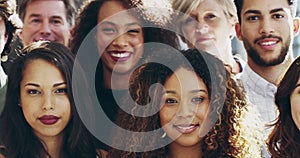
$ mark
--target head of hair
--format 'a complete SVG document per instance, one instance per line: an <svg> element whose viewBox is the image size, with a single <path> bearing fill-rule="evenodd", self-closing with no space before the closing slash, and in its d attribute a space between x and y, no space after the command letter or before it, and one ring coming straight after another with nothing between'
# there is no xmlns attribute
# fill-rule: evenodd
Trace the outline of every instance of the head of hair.
<svg viewBox="0 0 300 158"><path fill-rule="evenodd" d="M70 44L70 50L76 55L82 43L89 33L97 26L98 22L98 14L101 8L104 3L111 0L86 0L83 5L76 19L74 29L72 30L73 38ZM144 43L150 42L154 42L166 44L173 47L178 48L178 41L177 37L175 33L169 30L163 28L155 24L155 19L154 21L150 21L140 14L136 17L141 21L142 24L146 24L154 27L143 27L144 37ZM137 8L143 4L143 1L125 0L116 0L121 2L124 8L129 9ZM96 43L95 44L95 50L97 50ZM166 24L167 25L170 23Z"/></svg>
<svg viewBox="0 0 300 158"><path fill-rule="evenodd" d="M236 6L238 19L240 23L242 22L241 19L241 13L243 6L244 0L234 0L234 2ZM297 6L298 0L287 0L288 5L289 4L292 16L293 17L297 16L296 15L297 10Z"/></svg>
<svg viewBox="0 0 300 158"><path fill-rule="evenodd" d="M97 154L93 144L92 137L81 121L78 113L77 113L73 97L72 86L72 70L74 62L74 57L67 47L61 44L52 42L34 42L22 50L22 54L16 59L12 65L11 70L8 76L8 83L5 107L4 108L0 117L0 144L4 149L2 154L8 157L21 157L25 155L29 157L44 157L49 156L46 149L43 147L43 143L34 133L31 127L27 122L23 114L22 109L19 105L20 95L20 83L22 80L24 71L31 62L35 60L41 59L46 61L58 68L65 80L67 85L67 95L70 101L71 109L71 118L68 124L64 130L65 134L64 138L62 151L67 155L71 157L87 157L85 156L93 157Z"/></svg>
<svg viewBox="0 0 300 158"><path fill-rule="evenodd" d="M269 150L274 158L287 157L297 157L300 153L299 149L300 145L299 141L300 137L299 130L293 120L291 112L291 106L290 97L300 77L300 57L298 57L290 66L286 72L284 76L280 82L275 96L275 102L278 108L279 112L279 116L274 124L274 128L269 137L268 146Z"/></svg>
<svg viewBox="0 0 300 158"><path fill-rule="evenodd" d="M56 0L59 1L63 1L64 5L65 5L66 13L66 18L68 23L70 27L72 26L74 22L75 12L75 4L73 0ZM33 2L37 0L22 0L20 4L19 5L18 9L18 13L22 21L24 22L25 14L26 16L26 11L28 4L29 4Z"/></svg>
<svg viewBox="0 0 300 158"><path fill-rule="evenodd" d="M183 34L182 29L182 25L183 25L185 20L190 17L190 13L198 7L203 1L204 0L173 0L172 6L175 11L179 12L177 17L176 18L176 22L178 25L179 26L177 31L179 31L182 36ZM221 8L224 14L227 18L228 20L233 18L236 22L238 20L236 8L234 3L233 0L214 0L212 1L216 2L216 6ZM185 42L189 42L185 40L184 37L181 36Z"/></svg>
<svg viewBox="0 0 300 158"><path fill-rule="evenodd" d="M15 36L16 30L21 28L22 27L22 23L16 13L16 1L14 0L0 0L0 15L3 19L5 24L5 30L6 28L5 35L6 37L7 35L7 41L4 47L4 49L1 55L1 57L6 55L10 53L12 42L13 41Z"/></svg>
<svg viewBox="0 0 300 158"><path fill-rule="evenodd" d="M132 113L136 112L137 106L146 106L144 110L137 113L150 113L154 110L159 111L161 103L162 89L158 86L154 88L152 86L157 83L163 86L167 80L178 68L185 68L194 72L201 78L207 87L210 101L210 111L209 118L216 117L216 123L211 122L212 129L204 136L202 144L202 152L205 157L242 157L256 157L260 154L259 147L256 140L254 145L248 145L254 143L246 139L253 139L253 137L250 138L250 133L246 131L253 127L251 130L255 130L255 126L247 127L242 124L243 120L247 111L247 102L244 94L229 72L225 68L223 62L211 55L203 51L191 50L183 51L184 58L175 55L168 50L161 54L158 59L165 58L164 64L154 63L150 62L142 65L131 75L129 92L135 105L126 105L126 101L123 106L132 106ZM117 124L121 127L130 131L143 132L152 131L161 128L159 112L149 117L138 117L133 114L128 114L120 110L117 120ZM147 146L141 146L145 149L151 148L158 144L164 143L165 140L161 138L161 135L155 135L151 138L141 136L137 137L134 133L128 136L121 135L117 132L114 143L124 142L124 146L129 146L133 148L141 148L137 145L143 142L147 142ZM139 157L143 158L150 157L166 157L168 146L147 152L129 152L113 149L108 153L114 157Z"/></svg>

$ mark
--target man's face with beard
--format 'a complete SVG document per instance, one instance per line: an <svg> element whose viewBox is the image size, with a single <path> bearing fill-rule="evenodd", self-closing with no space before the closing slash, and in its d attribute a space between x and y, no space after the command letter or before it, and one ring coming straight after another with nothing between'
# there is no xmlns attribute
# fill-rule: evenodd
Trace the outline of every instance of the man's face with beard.
<svg viewBox="0 0 300 158"><path fill-rule="evenodd" d="M262 66L273 66L282 63L285 59L288 52L291 47L292 41L292 35L296 33L292 17L289 6L286 0L244 0L243 7L241 13L241 24L237 28L237 35L239 39L243 40L245 48L247 52L248 56L248 60L257 65Z"/></svg>

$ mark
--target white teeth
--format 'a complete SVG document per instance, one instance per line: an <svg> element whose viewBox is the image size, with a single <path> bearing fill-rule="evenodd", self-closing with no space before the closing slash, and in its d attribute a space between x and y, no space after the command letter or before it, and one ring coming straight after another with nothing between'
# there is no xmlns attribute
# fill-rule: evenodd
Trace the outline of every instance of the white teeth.
<svg viewBox="0 0 300 158"><path fill-rule="evenodd" d="M184 130L189 130L195 127L195 125L190 125L192 126L177 126L177 128Z"/></svg>
<svg viewBox="0 0 300 158"><path fill-rule="evenodd" d="M123 58L131 56L129 55L131 54L127 52L125 53L111 53L111 56L119 58Z"/></svg>
<svg viewBox="0 0 300 158"><path fill-rule="evenodd" d="M262 42L261 45L266 46L272 45L276 43L275 41L270 41L268 42Z"/></svg>

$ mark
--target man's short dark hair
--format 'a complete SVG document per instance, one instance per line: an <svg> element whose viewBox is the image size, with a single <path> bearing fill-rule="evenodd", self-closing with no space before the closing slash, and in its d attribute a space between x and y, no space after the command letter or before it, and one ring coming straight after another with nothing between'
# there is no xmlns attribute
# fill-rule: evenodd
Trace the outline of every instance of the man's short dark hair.
<svg viewBox="0 0 300 158"><path fill-rule="evenodd" d="M66 17L68 22L70 26L72 26L74 22L75 14L74 16L75 10L74 5L75 5L73 0L56 0L59 1L63 1L66 9ZM24 22L24 20L26 12L27 5L32 2L36 0L21 0L20 5L19 3L18 13L22 21Z"/></svg>

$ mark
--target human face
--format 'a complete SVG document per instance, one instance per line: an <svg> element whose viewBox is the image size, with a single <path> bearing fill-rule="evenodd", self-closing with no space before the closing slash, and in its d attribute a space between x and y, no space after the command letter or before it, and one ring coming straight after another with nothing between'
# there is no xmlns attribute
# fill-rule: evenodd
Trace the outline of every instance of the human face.
<svg viewBox="0 0 300 158"><path fill-rule="evenodd" d="M290 98L291 108L292 117L294 122L299 130L300 130L300 78L299 78L294 90L293 91L291 94Z"/></svg>
<svg viewBox="0 0 300 158"><path fill-rule="evenodd" d="M170 138L176 141L172 143L181 146L192 146L199 145L201 140L200 136L203 126L208 110L210 101L208 96L208 92L207 88L202 79L198 77L196 73L191 71L184 68L180 68L167 79L164 86L165 90L162 101L162 106L160 112L160 120L164 130Z"/></svg>
<svg viewBox="0 0 300 158"><path fill-rule="evenodd" d="M70 27L66 17L66 9L63 1L57 0L35 0L27 4L23 28L20 34L22 41L25 46L30 44L30 43L42 40L50 41L54 41L63 44L67 46L70 36Z"/></svg>
<svg viewBox="0 0 300 158"><path fill-rule="evenodd" d="M98 16L97 40L98 50L101 55L101 59L103 63L104 71L106 70L110 72L122 73L126 73L133 69L133 67L137 64L143 53L143 45L144 41L143 36L143 31L139 20L131 15L127 12L123 12L122 14L114 15L121 11L125 11L126 10L119 1L106 1L100 9Z"/></svg>
<svg viewBox="0 0 300 158"><path fill-rule="evenodd" d="M36 135L41 139L49 137L55 137L62 136L63 131L67 125L69 121L71 116L71 112L70 103L67 93L67 84L58 68L44 60L40 59L36 59L27 64L23 72L23 78L20 84L20 102L25 119L32 128Z"/></svg>
<svg viewBox="0 0 300 158"><path fill-rule="evenodd" d="M220 6L220 4L215 1L209 0L204 0L190 13L190 17L185 20L182 25L182 30L183 34L189 41L189 47L192 48L196 47L196 48L204 50L213 53L218 53L214 55L220 56L221 59L225 59L229 57L224 57L221 55L227 55L228 52L231 53L231 38L235 35L234 30L235 23L236 19L233 17L226 16L224 12L224 7Z"/></svg>
<svg viewBox="0 0 300 158"><path fill-rule="evenodd" d="M3 18L4 17L0 16L0 54L2 53L4 48L7 41L7 36L5 35L6 29L5 23Z"/></svg>
<svg viewBox="0 0 300 158"><path fill-rule="evenodd" d="M291 48L292 40L292 36L296 34L298 30L299 25L296 19L292 19L290 8L286 0L275 0L271 1L267 0L245 0L241 12L241 25L238 24L236 28L238 39L243 40L248 56L248 64L254 64L260 66L272 66L277 65L281 63L285 60L286 56Z"/></svg>

